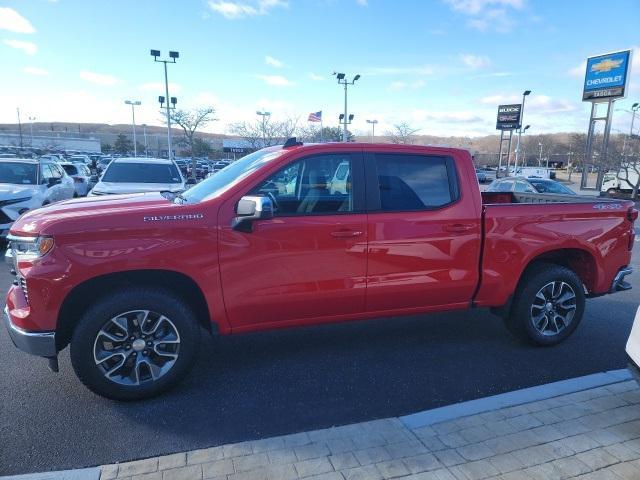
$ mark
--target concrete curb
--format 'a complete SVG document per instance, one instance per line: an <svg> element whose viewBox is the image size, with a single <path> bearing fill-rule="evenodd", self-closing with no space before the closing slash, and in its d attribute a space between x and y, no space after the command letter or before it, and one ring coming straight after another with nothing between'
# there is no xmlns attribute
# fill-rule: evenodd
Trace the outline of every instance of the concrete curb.
<svg viewBox="0 0 640 480"><path fill-rule="evenodd" d="M93 467L91 468L79 469L59 471L27 474L10 476L6 476L0 477L3 480L99 480L101 469L100 467Z"/></svg>
<svg viewBox="0 0 640 480"><path fill-rule="evenodd" d="M629 380L633 378L630 372L626 369L621 369L584 376L523 389L460 403L399 417L402 423L410 429L414 429L458 418L542 400Z"/></svg>

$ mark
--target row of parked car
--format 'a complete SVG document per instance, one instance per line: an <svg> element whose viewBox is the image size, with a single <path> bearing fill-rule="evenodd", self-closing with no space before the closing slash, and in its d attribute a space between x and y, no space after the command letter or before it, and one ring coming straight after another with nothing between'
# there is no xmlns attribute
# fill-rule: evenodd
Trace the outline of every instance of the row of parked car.
<svg viewBox="0 0 640 480"><path fill-rule="evenodd" d="M85 155L79 155L64 159L57 155L45 155L37 159L14 158L16 156L2 155L0 159L0 237L4 238L8 233L12 223L25 212L57 201L86 196L98 196L114 194L157 192L176 194L185 190L188 185L197 182L190 175L190 169L185 161L154 158L136 157L112 158L105 155L95 159ZM229 163L217 162L201 171L200 177L210 175Z"/></svg>

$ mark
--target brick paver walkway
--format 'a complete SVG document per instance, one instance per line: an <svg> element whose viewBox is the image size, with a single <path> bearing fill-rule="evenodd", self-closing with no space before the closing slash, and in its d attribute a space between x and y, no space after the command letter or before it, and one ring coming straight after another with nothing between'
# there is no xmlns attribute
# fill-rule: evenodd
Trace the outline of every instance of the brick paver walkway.
<svg viewBox="0 0 640 480"><path fill-rule="evenodd" d="M621 479L640 480L640 390L634 381L619 383L536 402L457 419L413 430L409 429L397 418L386 419L223 446L102 467L101 480L123 479L140 480L195 480L206 479L245 480L292 480L302 478L312 480L375 480L395 478L418 480L536 479L547 480L573 478L596 480Z"/></svg>

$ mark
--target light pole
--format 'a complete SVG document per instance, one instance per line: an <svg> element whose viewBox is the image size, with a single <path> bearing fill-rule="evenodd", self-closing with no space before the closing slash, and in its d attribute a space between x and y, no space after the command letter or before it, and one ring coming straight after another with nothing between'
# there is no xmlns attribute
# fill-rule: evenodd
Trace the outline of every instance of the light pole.
<svg viewBox="0 0 640 480"><path fill-rule="evenodd" d="M33 133L33 123L36 119L36 117L33 117L29 116L28 118L30 122L30 128L31 146L33 147L34 140Z"/></svg>
<svg viewBox="0 0 640 480"><path fill-rule="evenodd" d="M142 124L143 128L144 143L145 149L145 157L148 157L148 148L147 143L146 128L146 124Z"/></svg>
<svg viewBox="0 0 640 480"><path fill-rule="evenodd" d="M132 123L133 135L134 153L134 157L137 157L137 142L136 137L135 114L135 106L137 106L141 105L141 102L136 100L125 100L125 102L124 103L131 106L132 114Z"/></svg>
<svg viewBox="0 0 640 480"><path fill-rule="evenodd" d="M262 124L263 144L263 148L267 146L266 143L266 118L270 116L272 112L264 111L256 111L256 114L262 117Z"/></svg>
<svg viewBox="0 0 640 480"><path fill-rule="evenodd" d="M525 134L527 130L531 127L530 125L526 125L523 129L522 127L520 133L519 131L518 143L516 153L516 161L514 166L514 170L517 166L517 159L520 151L521 145L525 145L520 140L521 136ZM526 157L523 157L522 161L522 165L525 166L526 161Z"/></svg>
<svg viewBox="0 0 640 480"><path fill-rule="evenodd" d="M371 120L367 119L366 121L367 123L372 125L371 143L375 142L374 141L375 133L375 126L378 122L378 120L376 119Z"/></svg>
<svg viewBox="0 0 640 480"><path fill-rule="evenodd" d="M523 94L520 113L520 127L518 132L518 136L516 148L515 162L514 166L514 170L517 169L518 159L519 159L520 147L521 138L523 130L522 127L524 116L525 98L532 92L529 90L524 90Z"/></svg>
<svg viewBox="0 0 640 480"><path fill-rule="evenodd" d="M160 55L160 51L151 49L150 53L154 58L154 62L160 62L164 64L165 86L165 93L167 101L166 108L167 131L168 151L168 158L171 159L172 155L172 145L171 126L170 111L169 100L170 97L175 108L175 102L172 101L176 98L169 96L168 78L167 69L167 63L176 63L176 59L179 58L179 52L175 51L169 51L169 56L171 60L157 60Z"/></svg>
<svg viewBox="0 0 640 480"><path fill-rule="evenodd" d="M342 115L343 123L343 142L348 142L347 133L347 118L353 119L353 116L349 117L348 113L347 102L347 95L348 85L354 85L356 81L360 78L359 74L355 75L355 76L351 82L347 81L345 73L340 73L334 72L338 81L338 83L344 85L344 114Z"/></svg>

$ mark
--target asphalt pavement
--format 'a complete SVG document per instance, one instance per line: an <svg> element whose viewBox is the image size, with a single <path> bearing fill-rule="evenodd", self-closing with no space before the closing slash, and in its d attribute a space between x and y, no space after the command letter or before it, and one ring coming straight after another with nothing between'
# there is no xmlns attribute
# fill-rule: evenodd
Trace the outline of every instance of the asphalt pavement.
<svg viewBox="0 0 640 480"><path fill-rule="evenodd" d="M636 289L587 301L585 319L573 336L561 345L550 348L535 348L518 343L505 330L500 319L483 310L379 320L213 339L203 336L199 358L190 376L173 391L153 400L136 403L118 403L96 396L82 386L71 369L67 350L61 353L59 374L49 373L45 361L15 350L3 327L0 334L0 475L93 466L253 439L406 414L480 397L627 366L624 347L640 297L640 272L629 279ZM0 292L7 289L11 280L8 270L0 266ZM639 256L635 254L633 262L637 273Z"/></svg>

